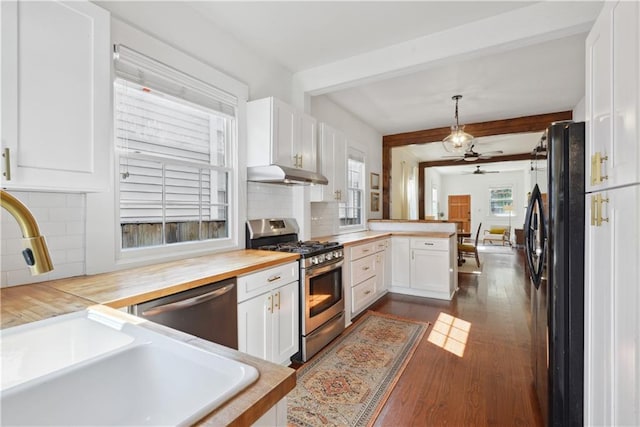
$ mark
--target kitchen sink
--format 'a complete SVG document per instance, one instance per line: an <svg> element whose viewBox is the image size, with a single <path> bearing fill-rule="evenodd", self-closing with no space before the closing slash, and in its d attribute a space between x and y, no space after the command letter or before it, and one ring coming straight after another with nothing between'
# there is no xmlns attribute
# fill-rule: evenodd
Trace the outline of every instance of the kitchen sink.
<svg viewBox="0 0 640 427"><path fill-rule="evenodd" d="M189 425L203 417L259 378L257 370L253 367L174 339L144 327L139 319L116 312L117 316L112 317L101 312L85 311L0 331L2 360L1 425Z"/></svg>

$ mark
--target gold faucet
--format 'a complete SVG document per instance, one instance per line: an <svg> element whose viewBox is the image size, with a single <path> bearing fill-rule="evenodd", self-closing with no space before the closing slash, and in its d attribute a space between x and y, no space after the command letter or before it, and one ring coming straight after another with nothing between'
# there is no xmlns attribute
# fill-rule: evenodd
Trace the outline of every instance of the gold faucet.
<svg viewBox="0 0 640 427"><path fill-rule="evenodd" d="M39 227L35 219L27 207L15 197L3 190L0 190L0 201L1 207L8 211L17 221L21 229L23 237L23 245L25 248L22 252L23 255L32 275L42 274L53 270L53 266L44 237L40 235Z"/></svg>

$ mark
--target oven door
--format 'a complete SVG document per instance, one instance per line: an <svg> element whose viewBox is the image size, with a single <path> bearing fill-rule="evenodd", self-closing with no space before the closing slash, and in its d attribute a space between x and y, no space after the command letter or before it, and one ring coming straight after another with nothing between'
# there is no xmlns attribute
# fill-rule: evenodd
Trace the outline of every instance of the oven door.
<svg viewBox="0 0 640 427"><path fill-rule="evenodd" d="M304 298L303 305L304 319L302 326L302 334L307 335L329 320L336 315L344 311L344 305L342 271L343 260L336 263L315 268L307 268L304 272Z"/></svg>

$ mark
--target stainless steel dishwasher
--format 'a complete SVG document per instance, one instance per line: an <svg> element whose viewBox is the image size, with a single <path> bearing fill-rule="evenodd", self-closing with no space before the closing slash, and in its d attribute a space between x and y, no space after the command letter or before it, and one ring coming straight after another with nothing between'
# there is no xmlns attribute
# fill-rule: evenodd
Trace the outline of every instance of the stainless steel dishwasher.
<svg viewBox="0 0 640 427"><path fill-rule="evenodd" d="M214 283L153 300L129 307L129 312L135 315L149 320L234 349L238 349L237 314L237 300L236 281L235 278Z"/></svg>

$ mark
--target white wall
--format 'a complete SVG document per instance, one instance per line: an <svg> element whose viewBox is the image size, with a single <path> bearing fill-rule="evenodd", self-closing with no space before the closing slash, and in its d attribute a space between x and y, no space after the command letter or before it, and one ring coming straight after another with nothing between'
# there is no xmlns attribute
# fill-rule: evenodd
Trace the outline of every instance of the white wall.
<svg viewBox="0 0 640 427"><path fill-rule="evenodd" d="M369 177L371 172L378 173L382 178L382 135L359 119L336 104L328 96L311 97L310 112L319 122L324 122L341 131L345 134L349 145L365 153L366 157L365 163L366 187L365 193L366 219L377 219L382 218L381 196L383 188L379 189L380 197L380 209L376 212L370 212L370 182ZM324 203L315 203L311 204L310 216L311 220L311 237L318 237L340 233L337 203L330 202Z"/></svg>
<svg viewBox="0 0 640 427"><path fill-rule="evenodd" d="M497 217L490 214L489 197L489 191L490 187L512 186L513 190L514 210L511 220L512 240L514 236L513 229L522 228L526 207L527 192L531 190L526 184L525 179L526 173L522 171L512 171L495 174L476 175L472 174L460 175L441 175L442 183L443 201L441 208L447 219L448 215L447 196L467 194L471 195L471 230L475 235L479 222L482 222L481 237L484 229L488 229L491 225L509 225L509 217Z"/></svg>

